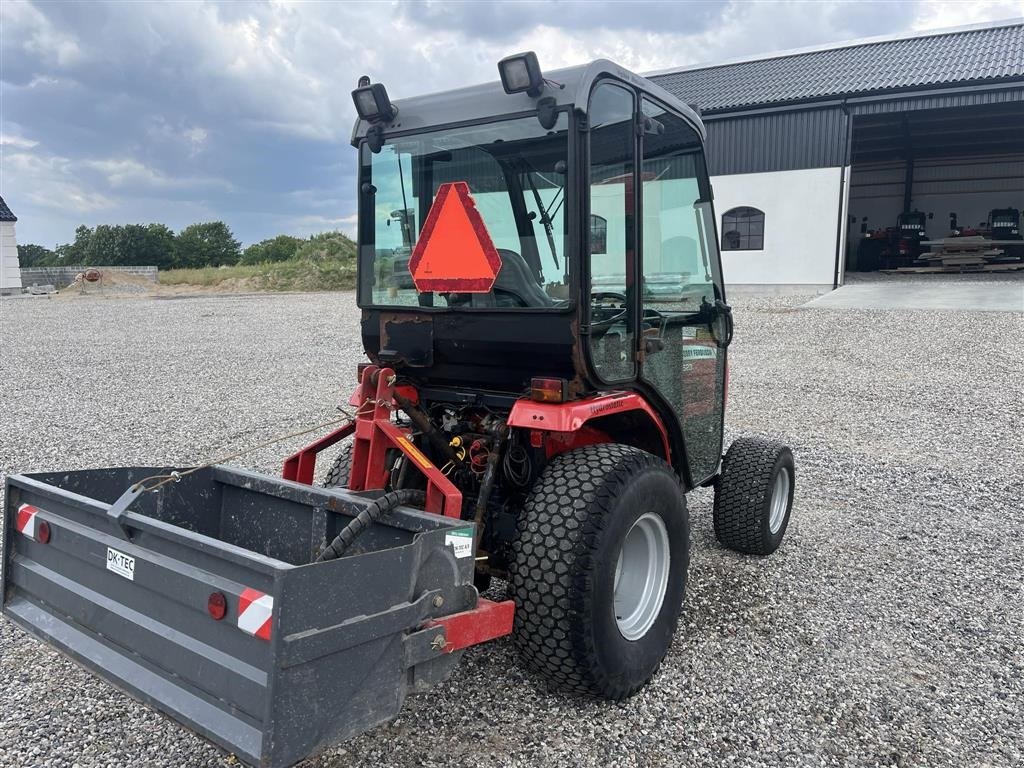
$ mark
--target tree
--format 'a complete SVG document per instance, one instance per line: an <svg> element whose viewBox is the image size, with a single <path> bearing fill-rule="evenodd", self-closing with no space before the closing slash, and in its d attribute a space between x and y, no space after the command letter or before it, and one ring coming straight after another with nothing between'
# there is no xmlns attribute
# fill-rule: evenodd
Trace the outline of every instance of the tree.
<svg viewBox="0 0 1024 768"><path fill-rule="evenodd" d="M254 264L285 261L293 258L298 250L306 241L302 239L287 235L280 235L271 239L266 239L245 249L240 262L244 264Z"/></svg>
<svg viewBox="0 0 1024 768"><path fill-rule="evenodd" d="M296 259L303 259L313 261L342 260L354 260L356 252L356 245L350 238L341 232L333 231L318 234L310 237L308 241L299 248L295 255Z"/></svg>
<svg viewBox="0 0 1024 768"><path fill-rule="evenodd" d="M217 266L237 263L241 255L240 243L234 237L226 224L220 221L191 224L177 235L175 245L175 267L192 267Z"/></svg>
<svg viewBox="0 0 1024 768"><path fill-rule="evenodd" d="M23 268L56 266L57 262L57 254L53 251L42 246L34 244L17 245L19 264Z"/></svg>
<svg viewBox="0 0 1024 768"><path fill-rule="evenodd" d="M107 265L117 265L121 263L117 251L118 239L114 226L101 224L96 226L87 242L81 263L92 266Z"/></svg>
<svg viewBox="0 0 1024 768"><path fill-rule="evenodd" d="M80 224L75 231L75 239L73 243L58 246L55 251L59 265L81 265L85 263L86 252L94 230Z"/></svg>
<svg viewBox="0 0 1024 768"><path fill-rule="evenodd" d="M174 263L176 242L175 233L167 226L160 223L150 223L147 227L146 253L147 263L156 265L161 269L167 269L172 267Z"/></svg>

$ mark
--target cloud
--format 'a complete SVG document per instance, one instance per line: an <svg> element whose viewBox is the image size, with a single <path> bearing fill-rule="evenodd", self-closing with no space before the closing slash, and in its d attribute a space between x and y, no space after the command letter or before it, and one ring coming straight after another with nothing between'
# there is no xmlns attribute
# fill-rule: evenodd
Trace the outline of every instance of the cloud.
<svg viewBox="0 0 1024 768"><path fill-rule="evenodd" d="M115 159L89 160L82 162L83 167L98 171L104 176L111 187L120 188L131 188L148 187L160 189L193 189L207 187L215 187L230 190L232 185L225 180L211 177L169 176L136 160L128 158Z"/></svg>
<svg viewBox="0 0 1024 768"><path fill-rule="evenodd" d="M696 2L482 2L300 3L291 1L214 3L30 3L23 0L0 1L3 60L3 164L0 191L12 206L19 205L19 234L46 242L71 238L74 223L163 220L180 227L195 215L226 220L245 243L282 232L350 226L355 207L355 154L347 142L355 115L349 93L361 73L385 83L396 98L497 79L496 61L519 50L535 50L546 70L605 56L641 72L872 35L1012 16L1020 11L1013 2L807 2L742 2L735 0Z"/></svg>
<svg viewBox="0 0 1024 768"><path fill-rule="evenodd" d="M74 170L74 161L64 157L20 151L4 153L3 179L5 190L12 187L17 190L17 196L11 195L12 199L23 200L43 208L80 214L88 214L110 208L115 204L113 200L81 183Z"/></svg>
<svg viewBox="0 0 1024 768"><path fill-rule="evenodd" d="M26 52L49 64L54 64L60 68L68 68L78 63L85 57L79 42L73 34L57 28L41 11L25 0L5 0L0 9L0 23L4 28L4 43L19 46Z"/></svg>
<svg viewBox="0 0 1024 768"><path fill-rule="evenodd" d="M919 31L943 28L1003 19L1017 18L1024 14L1024 8L1018 0L975 0L969 3L956 1L944 0L922 4L911 25L912 30Z"/></svg>
<svg viewBox="0 0 1024 768"><path fill-rule="evenodd" d="M0 146L6 146L21 149L30 149L38 145L38 142L26 138L15 134L5 133L0 133Z"/></svg>
<svg viewBox="0 0 1024 768"><path fill-rule="evenodd" d="M294 232L304 235L308 235L326 231L339 230L347 234L351 237L355 236L357 220L357 215L353 214L341 216L305 215L291 218L289 222Z"/></svg>

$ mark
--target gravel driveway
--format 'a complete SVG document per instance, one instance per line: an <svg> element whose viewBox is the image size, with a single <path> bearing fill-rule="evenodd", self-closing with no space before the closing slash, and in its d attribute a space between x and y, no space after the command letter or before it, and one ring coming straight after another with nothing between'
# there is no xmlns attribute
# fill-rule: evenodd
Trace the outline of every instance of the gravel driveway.
<svg viewBox="0 0 1024 768"><path fill-rule="evenodd" d="M793 521L780 552L765 560L737 556L718 547L711 530L711 493L692 493L693 553L684 617L671 652L652 685L624 704L611 704L550 694L542 681L518 668L509 641L470 651L456 676L429 696L412 697L399 718L305 765L312 766L519 765L523 766L888 765L1012 766L1024 762L1024 487L1024 321L1021 314L795 309L806 298L738 299L728 418L730 434L768 434L787 441L796 453L798 485ZM185 299L4 299L0 306L0 467L16 471L153 463L192 463L333 417L333 405L347 396L361 352L351 294L325 294ZM0 766L221 766L232 762L205 742L108 687L0 618ZM240 463L272 472L299 440L261 451Z"/></svg>

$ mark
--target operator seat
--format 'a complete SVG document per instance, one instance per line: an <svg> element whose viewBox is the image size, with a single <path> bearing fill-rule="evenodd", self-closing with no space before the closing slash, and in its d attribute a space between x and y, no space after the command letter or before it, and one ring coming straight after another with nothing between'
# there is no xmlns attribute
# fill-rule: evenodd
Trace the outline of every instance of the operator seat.
<svg viewBox="0 0 1024 768"><path fill-rule="evenodd" d="M512 307L546 307L553 306L555 302L538 284L524 258L517 252L506 249L497 249L502 262L502 266L496 278L490 295L459 293L450 293L447 298L448 304L453 307L480 306Z"/></svg>

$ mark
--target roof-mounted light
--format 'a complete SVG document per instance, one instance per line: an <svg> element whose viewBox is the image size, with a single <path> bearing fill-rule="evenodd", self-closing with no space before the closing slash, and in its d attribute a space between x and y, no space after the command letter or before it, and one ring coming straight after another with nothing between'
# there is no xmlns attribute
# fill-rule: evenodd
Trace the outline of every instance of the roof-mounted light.
<svg viewBox="0 0 1024 768"><path fill-rule="evenodd" d="M380 83L368 84L363 85L364 79L360 79L360 86L352 92L353 101L360 118L370 123L382 123L390 122L397 113L397 108L390 101L384 85Z"/></svg>
<svg viewBox="0 0 1024 768"><path fill-rule="evenodd" d="M498 64L499 73L504 90L508 94L524 92L531 97L536 97L542 92L544 85L544 78L536 55L533 51L529 51L504 58Z"/></svg>

